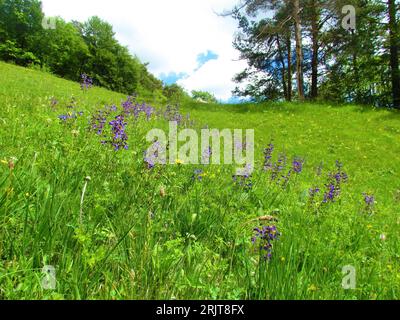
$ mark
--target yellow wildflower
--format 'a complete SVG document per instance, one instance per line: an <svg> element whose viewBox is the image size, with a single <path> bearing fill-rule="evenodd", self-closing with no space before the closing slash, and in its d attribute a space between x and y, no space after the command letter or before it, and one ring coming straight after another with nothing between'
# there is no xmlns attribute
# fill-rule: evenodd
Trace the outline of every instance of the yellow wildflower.
<svg viewBox="0 0 400 320"><path fill-rule="evenodd" d="M318 288L313 284L309 286L308 291L314 292L318 290Z"/></svg>

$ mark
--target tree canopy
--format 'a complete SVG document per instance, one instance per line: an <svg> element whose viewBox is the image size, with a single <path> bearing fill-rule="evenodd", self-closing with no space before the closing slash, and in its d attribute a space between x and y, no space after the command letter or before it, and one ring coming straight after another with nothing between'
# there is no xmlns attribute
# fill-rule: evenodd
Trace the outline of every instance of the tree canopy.
<svg viewBox="0 0 400 320"><path fill-rule="evenodd" d="M398 61L399 36L398 21L399 3L394 0L352 0L355 11L355 16L348 15L348 1L336 0L296 0L292 1L260 0L247 0L238 4L229 14L237 20L239 30L232 45L241 52L241 58L248 62L248 68L235 76L235 81L243 84L235 89L235 94L254 98L258 100L291 100L294 95L300 100L307 98L313 100L318 99L339 102L350 102L370 104L377 106L389 106L400 107L400 77ZM352 18L356 24L355 29L343 28Z"/></svg>
<svg viewBox="0 0 400 320"><path fill-rule="evenodd" d="M138 93L160 97L165 100L176 100L177 95L171 96L169 87L164 87L163 83L148 71L147 66L129 52L128 48L123 46L116 40L113 28L110 24L95 16L82 23L77 21L67 22L60 17L54 18L54 28L46 28L44 25L45 17L39 0L0 0L0 59L26 66L35 64L59 76L76 81L80 80L80 76L84 73L93 79L93 84L130 95ZM180 96L188 96L181 87ZM163 93L168 93L166 97Z"/></svg>

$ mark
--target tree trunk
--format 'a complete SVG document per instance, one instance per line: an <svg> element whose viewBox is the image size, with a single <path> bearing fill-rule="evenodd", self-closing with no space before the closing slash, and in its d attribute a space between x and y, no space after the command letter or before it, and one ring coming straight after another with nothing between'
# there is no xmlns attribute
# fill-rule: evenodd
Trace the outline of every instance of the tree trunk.
<svg viewBox="0 0 400 320"><path fill-rule="evenodd" d="M317 7L316 0L312 0L312 15L311 19L312 19L311 23L312 31L312 73L311 77L312 82L311 87L311 99L315 100L318 96L318 68L319 60L318 62L319 40L319 28L318 24L319 18L319 11Z"/></svg>
<svg viewBox="0 0 400 320"><path fill-rule="evenodd" d="M357 51L358 45L358 40L355 33L355 30L351 30L352 38L353 39L352 44L352 54L353 74L353 82L354 96L355 94L354 101L357 103L362 103L361 94L359 88L360 81L358 63L358 54L357 56L358 50Z"/></svg>
<svg viewBox="0 0 400 320"><path fill-rule="evenodd" d="M279 55L279 57L282 67L281 71L282 75L282 82L284 94L285 99L288 100L288 93L286 79L286 70L285 63L282 51L281 44L280 40L279 35L276 36L278 49Z"/></svg>
<svg viewBox="0 0 400 320"><path fill-rule="evenodd" d="M288 66L288 100L289 102L292 101L292 60L291 55L292 57L291 49L292 51L291 44L291 34L289 33L287 40L287 44Z"/></svg>
<svg viewBox="0 0 400 320"><path fill-rule="evenodd" d="M296 50L296 54L297 78L298 96L300 101L304 101L304 84L303 67L303 63L302 40L302 30L300 14L300 7L299 0L294 0L294 8L293 15L295 22L295 28Z"/></svg>
<svg viewBox="0 0 400 320"><path fill-rule="evenodd" d="M394 107L400 109L400 78L399 67L398 38L397 40L398 35L398 31L396 17L396 7L395 0L388 0L389 20L390 42L390 60L392 80L392 87L393 103Z"/></svg>

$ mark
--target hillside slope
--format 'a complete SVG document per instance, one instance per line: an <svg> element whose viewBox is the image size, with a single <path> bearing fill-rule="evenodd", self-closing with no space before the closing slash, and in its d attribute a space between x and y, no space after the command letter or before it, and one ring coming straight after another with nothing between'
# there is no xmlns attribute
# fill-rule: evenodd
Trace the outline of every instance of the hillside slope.
<svg viewBox="0 0 400 320"><path fill-rule="evenodd" d="M180 111L155 104L156 108L103 89L95 88L83 92L78 83L69 82L43 73L0 63L0 299L355 299L400 299L400 179L400 128L399 113L358 107L299 104L221 105L185 104ZM148 147L145 137L151 128L168 128L168 120L181 119L181 127L238 128L255 129L256 164L254 173L246 178L232 177L233 166L177 165L152 165L143 153ZM342 288L343 272L350 265L357 273L355 291ZM56 272L55 282L44 282L43 266L52 266ZM274 149L267 151L265 160L263 153L272 141Z"/></svg>

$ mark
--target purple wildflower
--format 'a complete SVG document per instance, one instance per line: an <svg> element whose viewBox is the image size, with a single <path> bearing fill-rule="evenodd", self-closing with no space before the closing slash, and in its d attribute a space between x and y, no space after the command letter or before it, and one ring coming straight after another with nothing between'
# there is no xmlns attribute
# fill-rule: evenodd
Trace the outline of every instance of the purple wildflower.
<svg viewBox="0 0 400 320"><path fill-rule="evenodd" d="M326 186L327 190L324 195L324 203L333 202L335 202L335 199L340 196L341 192L341 187L343 183L347 183L348 179L348 175L342 170L343 168L343 164L336 160L336 164L337 172L333 172L329 173L328 178L328 183L324 186Z"/></svg>
<svg viewBox="0 0 400 320"><path fill-rule="evenodd" d="M75 109L77 106L77 102L75 97L72 97L70 101L68 106L66 107L69 109Z"/></svg>
<svg viewBox="0 0 400 320"><path fill-rule="evenodd" d="M134 106L133 102L133 98L130 96L128 96L126 102L125 100L122 104L122 106L124 110L125 114L129 115Z"/></svg>
<svg viewBox="0 0 400 320"><path fill-rule="evenodd" d="M194 180L202 181L203 177L204 171L200 169L196 169L194 172L194 174L192 178Z"/></svg>
<svg viewBox="0 0 400 320"><path fill-rule="evenodd" d="M364 199L365 202L367 206L373 206L375 203L375 197L372 195L368 195L370 194L363 193Z"/></svg>
<svg viewBox="0 0 400 320"><path fill-rule="evenodd" d="M83 114L83 112L77 112L79 113L73 112L71 113L60 115L58 117L63 123L69 122L69 120L73 120L77 119L78 116L82 116Z"/></svg>
<svg viewBox="0 0 400 320"><path fill-rule="evenodd" d="M295 158L293 162L292 167L293 171L297 174L300 174L302 172L303 168L304 160L297 158Z"/></svg>
<svg viewBox="0 0 400 320"><path fill-rule="evenodd" d="M241 139L239 140L235 140L234 144L235 146L236 151L241 152L243 152L244 149L246 149L246 142L242 143Z"/></svg>
<svg viewBox="0 0 400 320"><path fill-rule="evenodd" d="M97 135L102 135L104 128L105 125L107 121L107 113L103 111L98 111L98 113L92 116L92 118L90 124L90 129L96 132Z"/></svg>
<svg viewBox="0 0 400 320"><path fill-rule="evenodd" d="M148 120L150 120L154 112L154 108L150 106L146 105L145 104L142 108L142 111L145 113L147 121Z"/></svg>
<svg viewBox="0 0 400 320"><path fill-rule="evenodd" d="M271 142L266 149L264 151L264 171L266 171L271 170L273 166L272 165L272 155L274 150L274 146Z"/></svg>
<svg viewBox="0 0 400 320"><path fill-rule="evenodd" d="M309 191L309 195L311 199L314 199L316 195L320 192L320 189L317 187L313 188L310 188Z"/></svg>
<svg viewBox="0 0 400 320"><path fill-rule="evenodd" d="M119 115L112 121L108 124L111 126L111 130L113 135L111 143L116 151L121 150L119 149L123 148L127 151L128 147L127 141L128 139L126 132L125 131L127 124L124 119L124 115Z"/></svg>
<svg viewBox="0 0 400 320"><path fill-rule="evenodd" d="M375 196L371 194L363 193L364 200L365 204L365 211L372 214L373 213L376 201L375 200Z"/></svg>
<svg viewBox="0 0 400 320"><path fill-rule="evenodd" d="M178 107L167 106L166 109L163 114L166 121L173 121L178 123L178 125L180 125L184 117L180 114L179 109Z"/></svg>
<svg viewBox="0 0 400 320"><path fill-rule="evenodd" d="M69 120L69 116L67 115L61 115L57 117L59 118L59 119L63 121L67 121L68 118Z"/></svg>
<svg viewBox="0 0 400 320"><path fill-rule="evenodd" d="M129 96L126 101L123 102L122 105L124 112L125 116L133 116L136 120L139 118L141 113L145 114L147 120L150 120L152 116L155 112L154 108L144 103L141 105L137 103L135 103L135 98L131 96Z"/></svg>
<svg viewBox="0 0 400 320"><path fill-rule="evenodd" d="M232 177L234 182L239 186L245 189L245 190L249 190L253 187L253 183L251 179L252 178L252 174L253 168L251 164L249 164L244 167L244 169L243 174L239 175L233 175Z"/></svg>
<svg viewBox="0 0 400 320"><path fill-rule="evenodd" d="M202 164L206 164L206 165L210 164L210 160L212 155L212 149L213 148L209 147L207 148L203 151L202 160Z"/></svg>
<svg viewBox="0 0 400 320"><path fill-rule="evenodd" d="M336 160L336 166L338 170L338 172L342 172L341 171L343 167L343 163L342 163L338 160Z"/></svg>
<svg viewBox="0 0 400 320"><path fill-rule="evenodd" d="M342 183L346 183L348 180L348 175L344 172L338 172L336 173L330 173L330 179L335 180L338 185L340 185Z"/></svg>
<svg viewBox="0 0 400 320"><path fill-rule="evenodd" d="M152 146L144 152L144 161L146 165L147 169L149 169L149 170L154 168L156 164L166 164L166 154L165 156L161 143L158 141L154 141L156 142L153 142Z"/></svg>
<svg viewBox="0 0 400 320"><path fill-rule="evenodd" d="M272 257L273 241L274 241L278 240L281 234L278 231L276 226L272 225L273 226L264 226L260 228L254 228L255 233L251 240L254 246L257 242L259 243L259 247L258 247L261 252L265 251L264 258L266 260L270 260Z"/></svg>
<svg viewBox="0 0 400 320"><path fill-rule="evenodd" d="M293 172L291 168L285 176L282 176L282 187L285 188L286 188L292 175L292 171Z"/></svg>
<svg viewBox="0 0 400 320"><path fill-rule="evenodd" d="M323 202L326 203L330 202L334 202L336 197L340 195L340 191L337 187L336 185L331 183L332 184L327 185L327 187L328 191L324 194L324 198Z"/></svg>
<svg viewBox="0 0 400 320"><path fill-rule="evenodd" d="M285 154L281 154L278 159L277 163L274 164L271 176L271 180L273 181L277 179L279 174L286 168L286 163L287 159Z"/></svg>
<svg viewBox="0 0 400 320"><path fill-rule="evenodd" d="M58 104L59 103L57 99L54 97L52 97L50 101L50 105L52 109L56 109L55 108Z"/></svg>
<svg viewBox="0 0 400 320"><path fill-rule="evenodd" d="M157 156L156 154L149 154L146 152L145 151L144 158L144 162L146 163L147 169L151 170L152 169L154 168L156 164Z"/></svg>
<svg viewBox="0 0 400 320"><path fill-rule="evenodd" d="M309 191L309 202L308 200L309 205L314 205L315 203L315 199L316 197L320 192L321 191L320 188L316 187L312 188L310 188Z"/></svg>
<svg viewBox="0 0 400 320"><path fill-rule="evenodd" d="M93 86L93 82L91 78L86 74L85 73L81 75L81 85L80 83L81 88L83 91L87 90Z"/></svg>

